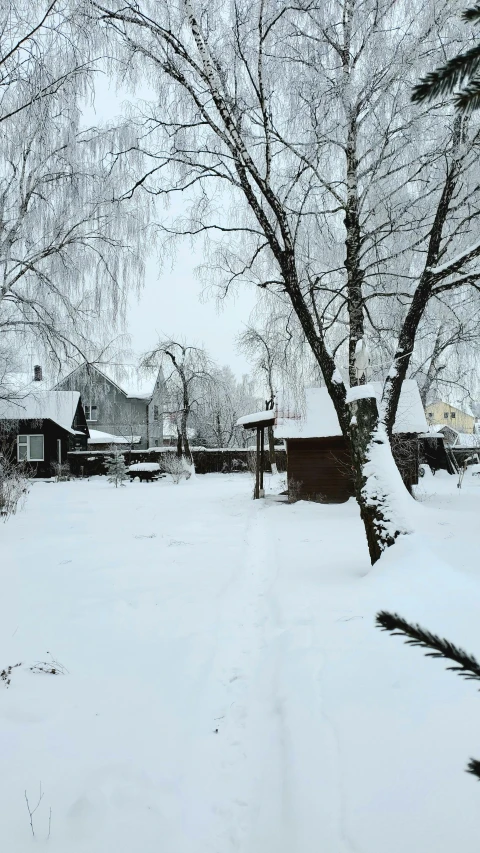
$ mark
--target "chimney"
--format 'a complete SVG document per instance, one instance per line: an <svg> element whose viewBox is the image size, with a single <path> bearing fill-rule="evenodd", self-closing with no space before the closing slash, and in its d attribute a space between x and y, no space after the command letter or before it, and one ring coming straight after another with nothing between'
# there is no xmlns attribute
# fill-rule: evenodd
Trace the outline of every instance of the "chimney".
<svg viewBox="0 0 480 853"><path fill-rule="evenodd" d="M42 375L42 367L39 365L35 365L34 368L34 381L39 382L41 382L43 378Z"/></svg>

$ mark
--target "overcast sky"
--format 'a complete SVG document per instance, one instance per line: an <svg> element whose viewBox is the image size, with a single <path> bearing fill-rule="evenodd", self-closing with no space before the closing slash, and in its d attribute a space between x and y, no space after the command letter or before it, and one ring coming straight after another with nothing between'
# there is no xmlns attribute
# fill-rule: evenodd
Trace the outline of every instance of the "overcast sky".
<svg viewBox="0 0 480 853"><path fill-rule="evenodd" d="M202 287L194 272L195 267L203 262L202 255L193 253L190 242L186 240L184 246L178 246L175 259L166 261L160 271L154 251L148 261L145 286L139 298L132 295L128 314L126 331L131 335L133 351L140 353L153 348L159 335L164 334L185 339L189 343L204 345L214 359L222 365L228 364L239 378L249 370L249 365L243 356L238 353L235 343L236 336L244 329L255 303L255 289L246 290L225 300L220 309L213 296L202 300ZM94 102L84 110L85 123L98 125L115 119L122 112L122 101L132 98L124 93L118 94L105 75L98 75ZM141 95L145 98L149 94L142 91Z"/></svg>
<svg viewBox="0 0 480 853"><path fill-rule="evenodd" d="M182 337L189 343L204 345L212 357L221 364L228 364L239 377L249 371L249 365L236 350L235 337L244 329L254 305L255 297L253 288L223 301L220 309L212 296L206 301L201 298L201 286L194 273L194 268L203 259L193 254L190 245L186 241L183 250L178 249L174 262L168 260L159 274L155 257L150 258L145 286L138 300L136 296L131 296L127 330L132 337L132 344L135 351L139 352L153 348L158 336L164 334L174 337Z"/></svg>

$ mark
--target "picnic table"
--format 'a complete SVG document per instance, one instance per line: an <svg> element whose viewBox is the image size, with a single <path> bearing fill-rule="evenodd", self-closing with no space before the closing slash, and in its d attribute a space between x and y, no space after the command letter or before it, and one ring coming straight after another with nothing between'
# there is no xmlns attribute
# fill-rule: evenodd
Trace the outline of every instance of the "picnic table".
<svg viewBox="0 0 480 853"><path fill-rule="evenodd" d="M159 463L135 463L129 466L128 472L132 480L138 477L141 482L150 482L166 475L161 472Z"/></svg>

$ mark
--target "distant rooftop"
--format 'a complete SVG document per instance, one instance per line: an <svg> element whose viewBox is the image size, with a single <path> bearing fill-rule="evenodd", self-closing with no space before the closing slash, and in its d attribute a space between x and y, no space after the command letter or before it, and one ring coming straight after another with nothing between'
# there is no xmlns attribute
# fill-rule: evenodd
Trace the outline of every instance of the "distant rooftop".
<svg viewBox="0 0 480 853"><path fill-rule="evenodd" d="M157 379L158 369L151 369L147 370L139 367L133 364L93 364L92 369L112 382L130 398L149 400L152 396L155 389L155 383ZM79 370L85 366L85 361L72 371L68 372L56 384L62 382L68 377L72 376Z"/></svg>
<svg viewBox="0 0 480 853"><path fill-rule="evenodd" d="M475 417L474 409L478 408L478 404L475 404L468 395L464 395L452 391L441 397L436 397L428 402L427 407L440 403L444 403L457 409L467 415Z"/></svg>

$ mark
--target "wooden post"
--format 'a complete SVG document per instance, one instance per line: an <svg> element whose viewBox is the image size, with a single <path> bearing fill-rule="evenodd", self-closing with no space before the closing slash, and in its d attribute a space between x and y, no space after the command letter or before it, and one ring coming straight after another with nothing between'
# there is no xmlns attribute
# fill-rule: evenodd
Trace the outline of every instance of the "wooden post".
<svg viewBox="0 0 480 853"><path fill-rule="evenodd" d="M261 443L260 452L260 467L259 490L259 495L263 497L264 495L264 429L263 426L260 430L260 445Z"/></svg>
<svg viewBox="0 0 480 853"><path fill-rule="evenodd" d="M256 456L256 472L255 485L254 498L258 499L260 495L260 428L257 427L257 433Z"/></svg>

